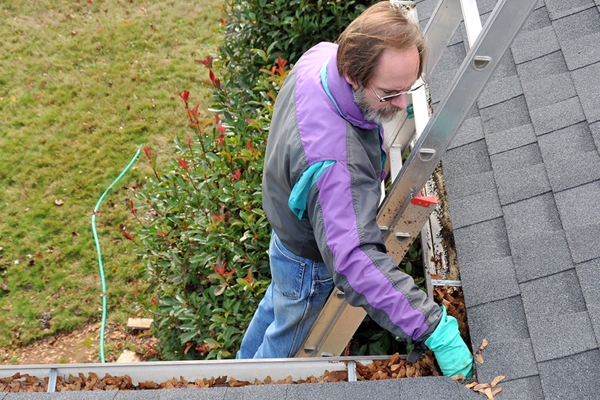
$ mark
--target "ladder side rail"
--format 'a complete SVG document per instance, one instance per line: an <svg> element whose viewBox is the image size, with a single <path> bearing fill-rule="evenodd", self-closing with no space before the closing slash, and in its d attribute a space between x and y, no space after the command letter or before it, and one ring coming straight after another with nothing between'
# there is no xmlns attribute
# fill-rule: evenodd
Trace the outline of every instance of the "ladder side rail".
<svg viewBox="0 0 600 400"><path fill-rule="evenodd" d="M427 60L426 58L424 77L430 76L442 55L453 34L458 27L462 18L462 14L460 4L460 0L441 0L436 6L423 32L428 41ZM414 131L408 138L405 131L405 124L407 121L407 114L403 112L398 115L388 126L392 126L394 131L390 134L394 136L391 141L397 143L398 135L401 135L401 142L403 151L407 149L410 142L414 135ZM416 14L416 7L410 10L409 15L414 21L418 21Z"/></svg>
<svg viewBox="0 0 600 400"><path fill-rule="evenodd" d="M399 176L393 183L388 195L380 207L377 218L378 225L389 227L388 231L383 232L386 243L393 233L393 227L412 199L416 196L435 169L462 124L464 119L486 84L507 49L536 4L537 0L523 0L519 2L500 0L492 12L479 37L463 62L441 102L438 111L434 114L404 165Z"/></svg>
<svg viewBox="0 0 600 400"><path fill-rule="evenodd" d="M461 9L460 0L441 0L437 5L432 14L423 32L428 41L427 60L425 65L426 69L425 76L428 77L432 74L445 49L450 41L455 31L458 27L463 17Z"/></svg>

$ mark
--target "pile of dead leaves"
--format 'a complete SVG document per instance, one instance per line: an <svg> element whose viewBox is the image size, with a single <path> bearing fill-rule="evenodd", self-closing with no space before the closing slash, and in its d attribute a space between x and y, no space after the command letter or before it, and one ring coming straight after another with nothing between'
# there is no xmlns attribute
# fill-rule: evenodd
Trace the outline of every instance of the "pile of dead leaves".
<svg viewBox="0 0 600 400"><path fill-rule="evenodd" d="M0 379L0 392L11 392L15 393L22 392L47 392L49 378L47 377L40 381L37 377L26 374L17 373L10 377Z"/></svg>
<svg viewBox="0 0 600 400"><path fill-rule="evenodd" d="M464 341L470 348L471 341L469 331L466 309L462 288L449 286L436 286L433 294L435 302L446 307L447 313L457 319L459 326L459 330ZM437 278L438 276L433 275L431 276Z"/></svg>
<svg viewBox="0 0 600 400"><path fill-rule="evenodd" d="M357 361L356 373L357 379L361 381L370 380L394 379L411 377L434 376L441 376L440 371L436 368L432 351L425 352L425 359L419 359L415 364L408 363L405 359L401 359L398 353L394 354L389 360L377 360L370 364L364 365Z"/></svg>
<svg viewBox="0 0 600 400"><path fill-rule="evenodd" d="M502 391L501 387L496 388L498 383L505 379L505 376L498 376L490 383L482 383L482 384L475 382L465 385L468 388L481 393L485 394L488 398L488 400L495 400L495 396Z"/></svg>
<svg viewBox="0 0 600 400"><path fill-rule="evenodd" d="M76 377L70 374L67 380L61 377L57 377L56 392L73 391L124 390L124 391L187 388L234 387L238 387L250 385L275 384L296 384L313 383L344 382L348 380L348 371L326 371L321 377L310 376L306 379L293 381L291 376L281 380L275 381L268 375L263 382L257 379L253 382L237 380L233 378L227 379L227 376L207 379L206 378L189 381L181 376L179 380L175 378L159 384L152 381L139 382L138 386L134 385L131 378L127 375L121 376L112 376L106 373L104 378L99 378L97 374L90 372L87 378L82 372ZM48 387L48 376L42 380L34 376L17 373L11 377L0 379L0 392L46 392Z"/></svg>

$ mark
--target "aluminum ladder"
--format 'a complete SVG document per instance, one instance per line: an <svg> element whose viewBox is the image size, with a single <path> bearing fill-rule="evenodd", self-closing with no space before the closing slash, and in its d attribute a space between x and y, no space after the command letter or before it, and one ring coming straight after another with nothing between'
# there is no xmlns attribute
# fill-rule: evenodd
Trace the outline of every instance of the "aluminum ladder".
<svg viewBox="0 0 600 400"><path fill-rule="evenodd" d="M392 143L389 154L391 161L392 185L379 207L377 220L388 253L399 263L435 208L436 199L421 195L423 189L496 67L534 7L538 0L499 0L483 27L475 0L440 0L423 32L430 43L425 76L430 77L459 23L464 20L470 49L434 113L430 118L426 89L422 89L412 95L414 119L408 117L406 112L401 113L389 126L384 127L386 134L391 133ZM344 293L335 288L295 357L337 356L342 353L366 314L363 309L350 306L345 300ZM391 1L406 6L412 17L417 21L414 1ZM411 141L413 142L410 154L403 167L401 159Z"/></svg>

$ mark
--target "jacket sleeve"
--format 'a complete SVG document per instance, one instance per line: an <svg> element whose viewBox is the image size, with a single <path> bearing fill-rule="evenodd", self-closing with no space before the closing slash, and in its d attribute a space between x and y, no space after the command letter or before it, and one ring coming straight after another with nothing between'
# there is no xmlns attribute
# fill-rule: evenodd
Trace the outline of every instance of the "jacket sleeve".
<svg viewBox="0 0 600 400"><path fill-rule="evenodd" d="M336 287L344 291L348 302L353 306L362 307L382 327L410 343L424 341L433 333L442 315L440 307L432 301L428 300L426 294L415 285L412 277L400 271L393 258L386 254L381 233L376 222L377 207L379 203L380 181L368 159L360 159L361 153L352 155L352 163L338 161L324 172L311 189L307 201L307 211L319 249L327 266L333 274Z"/></svg>

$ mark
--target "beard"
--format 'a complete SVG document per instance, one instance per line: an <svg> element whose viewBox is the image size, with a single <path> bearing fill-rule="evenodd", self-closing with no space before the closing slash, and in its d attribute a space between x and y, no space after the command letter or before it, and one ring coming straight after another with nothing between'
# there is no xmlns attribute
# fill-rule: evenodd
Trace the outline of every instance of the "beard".
<svg viewBox="0 0 600 400"><path fill-rule="evenodd" d="M400 109L400 108L391 105L377 110L374 109L368 105L365 99L365 91L364 87L360 87L356 90L352 89L354 100L366 120L374 122L380 124L391 121Z"/></svg>

